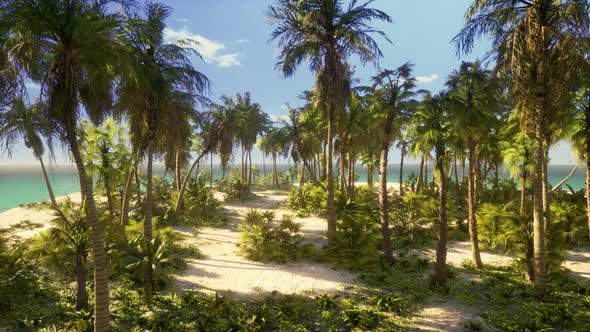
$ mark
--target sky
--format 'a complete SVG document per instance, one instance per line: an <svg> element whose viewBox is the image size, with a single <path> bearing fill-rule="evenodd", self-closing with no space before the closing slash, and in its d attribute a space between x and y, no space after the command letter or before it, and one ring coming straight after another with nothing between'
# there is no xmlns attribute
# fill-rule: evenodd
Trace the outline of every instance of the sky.
<svg viewBox="0 0 590 332"><path fill-rule="evenodd" d="M196 68L208 76L212 82L210 98L216 102L222 94L232 95L249 91L253 98L274 121L287 114L287 104L293 107L300 106L301 102L297 97L303 91L312 88L314 79L306 64L301 65L294 76L285 79L275 68L278 51L275 43L269 40L272 29L263 13L274 0L171 0L166 2L173 11L167 22L165 37L170 42L183 38L193 38L200 43L198 49L204 59L194 58L193 63ZM376 27L384 31L393 43L388 43L384 38L376 37L384 56L378 63L383 70L395 68L408 61L415 64L414 70L419 88L434 91L443 89L446 78L451 71L459 66L461 61L469 61L482 56L487 50L487 42L483 40L477 43L473 53L459 58L451 41L463 25L463 15L472 0L415 0L411 1L395 0L375 0L371 6L387 12L393 18L393 23L376 23ZM5 155L1 157L0 164L27 164L36 163L31 152L26 149L23 144L18 144L10 159ZM555 164L576 163L568 144L560 143L550 152L551 162ZM356 75L365 83L378 70L372 65L364 67L353 57ZM55 164L70 164L67 152L57 151ZM390 155L390 163L399 163L400 153L394 148ZM30 95L38 94L38 86L28 84ZM252 154L254 163L260 162L262 157L258 151Z"/></svg>

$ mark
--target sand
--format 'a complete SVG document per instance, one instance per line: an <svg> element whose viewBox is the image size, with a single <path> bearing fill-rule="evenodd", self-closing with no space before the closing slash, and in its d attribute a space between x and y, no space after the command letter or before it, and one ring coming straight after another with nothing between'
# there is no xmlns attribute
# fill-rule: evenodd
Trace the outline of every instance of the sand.
<svg viewBox="0 0 590 332"><path fill-rule="evenodd" d="M189 261L189 269L175 280L178 288L184 290L197 290L209 293L220 293L235 296L252 296L278 292L286 294L301 293L309 294L334 292L346 288L354 283L355 275L344 270L333 269L324 265L308 262L298 262L286 264L254 262L239 255L238 246L240 239L239 223L250 208L275 211L277 217L292 213L278 206L286 201L287 195L266 191L256 193L260 199L242 203L225 203L224 209L229 218L229 226L222 228L199 228L194 235L190 229L182 228L178 230L189 236L186 244L195 244L206 257ZM294 219L303 226L301 232L307 242L320 246L324 243L323 234L326 228L326 221L316 217Z"/></svg>
<svg viewBox="0 0 590 332"><path fill-rule="evenodd" d="M51 225L50 221L54 218L54 211L47 209L38 209L22 207L18 207L0 213L0 229L26 225L26 227L18 227L12 235L21 239L29 239L33 237L37 234L49 228ZM69 197L74 202L81 202L81 193L72 193L72 194L61 196L56 198L57 202L61 202Z"/></svg>

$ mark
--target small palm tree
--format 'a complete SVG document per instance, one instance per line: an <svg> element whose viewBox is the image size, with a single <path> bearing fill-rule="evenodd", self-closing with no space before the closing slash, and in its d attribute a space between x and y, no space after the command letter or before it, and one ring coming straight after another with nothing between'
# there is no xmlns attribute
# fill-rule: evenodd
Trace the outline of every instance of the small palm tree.
<svg viewBox="0 0 590 332"><path fill-rule="evenodd" d="M161 237L156 237L150 240L145 239L143 236L140 236L130 242L126 255L123 259L127 269L140 281L144 289L144 295L147 307L151 307L154 293L159 289L162 284L169 284L170 280L168 276L167 268L169 260L167 250L170 244L166 241L162 241Z"/></svg>
<svg viewBox="0 0 590 332"><path fill-rule="evenodd" d="M478 60L474 62L463 62L458 70L453 71L449 77L447 84L453 106L453 122L455 126L455 132L466 142L468 159L468 214L469 232L472 249L472 257L474 266L479 269L483 266L480 255L475 214L477 207L477 187L475 183L476 173L475 169L478 158L476 154L480 139L489 133L489 127L495 118L493 112L496 108L496 100L495 91L491 77L491 72L482 68Z"/></svg>
<svg viewBox="0 0 590 332"><path fill-rule="evenodd" d="M23 139L25 146L32 150L35 157L40 163L50 199L53 209L57 209L58 207L54 193L43 161L43 156L45 152L45 146L43 142L42 135L47 134L48 130L47 126L48 124L41 112L41 105L37 103L28 107L22 99L18 99L12 104L12 108L7 111L0 114L0 140L3 144L3 149L10 154L12 145L19 139Z"/></svg>
<svg viewBox="0 0 590 332"><path fill-rule="evenodd" d="M66 200L55 214L55 218L51 220L52 227L48 230L38 235L33 239L33 243L29 250L29 254L35 257L43 264L60 274L67 276L75 275L76 285L76 310L84 309L88 307L88 295L86 287L88 274L88 253L90 245L90 233L86 222L86 218L83 207L78 206L68 199Z"/></svg>
<svg viewBox="0 0 590 332"><path fill-rule="evenodd" d="M434 96L426 92L422 102L412 119L412 125L411 129L415 138L418 142L418 145L422 147L424 152L434 150L435 152L435 173L439 188L439 224L438 239L436 251L435 274L436 283L443 286L446 282L447 272L446 273L447 220L446 211L447 189L446 185L447 179L445 172L445 166L447 154L447 145L452 133L452 129L448 112L448 96L444 91Z"/></svg>
<svg viewBox="0 0 590 332"><path fill-rule="evenodd" d="M276 67L287 77L292 76L299 65L305 60L309 61L311 71L316 74L315 91L315 103L324 113L328 128L327 139L327 207L328 233L336 232L336 214L334 202L334 185L332 169L333 138L338 120L345 111L345 101L350 92L349 71L347 63L349 56L358 55L363 63L376 63L382 54L372 35L376 33L386 38L384 33L367 24L373 20L391 22L391 17L382 11L369 7L370 1L360 4L353 0L347 8L342 0L305 0L301 1L277 0L275 6L270 6L266 13L271 23L275 28L272 33L272 40L278 40L278 45L281 50Z"/></svg>
<svg viewBox="0 0 590 332"><path fill-rule="evenodd" d="M389 227L389 210L387 180L387 172L388 156L391 145L395 138L401 136L400 133L401 124L409 119L410 110L414 107L415 102L412 98L414 97L415 80L412 75L413 64L406 63L394 70L383 70L373 77L373 83L372 92L374 100L373 106L376 110L375 116L378 118L381 125L381 150L379 174L379 206L381 223L384 245L384 255L386 260L393 261L391 238Z"/></svg>

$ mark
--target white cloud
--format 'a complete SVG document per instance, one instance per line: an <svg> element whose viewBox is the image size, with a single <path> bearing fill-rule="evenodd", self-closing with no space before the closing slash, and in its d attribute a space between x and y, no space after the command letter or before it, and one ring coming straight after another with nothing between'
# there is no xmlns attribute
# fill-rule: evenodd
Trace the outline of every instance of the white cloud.
<svg viewBox="0 0 590 332"><path fill-rule="evenodd" d="M436 74L430 74L432 75L424 76L418 76L416 77L416 81L419 83L430 83L438 79L440 77Z"/></svg>
<svg viewBox="0 0 590 332"><path fill-rule="evenodd" d="M205 62L210 63L214 63L224 68L240 65L239 56L241 55L237 52L231 53L224 52L227 46L220 42L211 40L197 34L192 33L185 28L179 30L175 30L167 27L164 31L164 37L166 42L171 43L181 40L188 40L196 42L198 44L194 47L202 56Z"/></svg>
<svg viewBox="0 0 590 332"><path fill-rule="evenodd" d="M226 54L217 56L216 59L220 67L226 67L239 66L240 64L239 57L239 53L229 53L231 54Z"/></svg>
<svg viewBox="0 0 590 332"><path fill-rule="evenodd" d="M284 121L289 121L289 119L288 115L279 115L271 114L270 117L271 121L275 122Z"/></svg>

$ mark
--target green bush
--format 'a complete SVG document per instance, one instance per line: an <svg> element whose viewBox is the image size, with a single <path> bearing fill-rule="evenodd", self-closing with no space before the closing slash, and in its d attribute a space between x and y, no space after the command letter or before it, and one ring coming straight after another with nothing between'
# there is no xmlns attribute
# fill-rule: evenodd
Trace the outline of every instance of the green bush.
<svg viewBox="0 0 590 332"><path fill-rule="evenodd" d="M288 197L288 204L289 208L296 211L302 215L324 215L326 211L327 193L325 189L317 185L308 184L301 187L296 187L291 190Z"/></svg>
<svg viewBox="0 0 590 332"><path fill-rule="evenodd" d="M328 234L331 238L329 246L325 249L328 259L337 265L356 271L361 270L373 265L378 262L381 255L378 248L379 242L379 224L375 216L367 214L367 207L356 203L349 199L346 203L339 202L337 210L337 219L336 231L332 234Z"/></svg>
<svg viewBox="0 0 590 332"><path fill-rule="evenodd" d="M283 262L300 258L301 249L299 248L302 238L299 232L301 226L293 221L293 217L285 216L276 222L274 213L270 211L262 212L258 210L250 210L246 215L242 225L240 226L241 236L240 249L249 259L266 261L267 260Z"/></svg>
<svg viewBox="0 0 590 332"><path fill-rule="evenodd" d="M232 170L229 176L220 179L216 181L216 186L219 191L224 193L224 197L225 201L245 201L250 200L256 198L256 195L253 194L248 186L248 182L243 180L241 174L236 170Z"/></svg>
<svg viewBox="0 0 590 332"><path fill-rule="evenodd" d="M222 212L220 202L215 197L210 187L206 185L206 178L203 173L196 178L191 178L188 182L184 199L183 220L187 221L191 224L211 226L217 226L227 224L227 218ZM174 200L174 204L176 204L176 200Z"/></svg>

